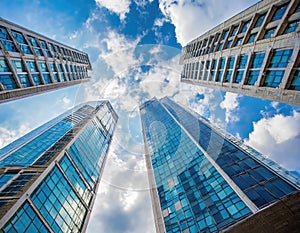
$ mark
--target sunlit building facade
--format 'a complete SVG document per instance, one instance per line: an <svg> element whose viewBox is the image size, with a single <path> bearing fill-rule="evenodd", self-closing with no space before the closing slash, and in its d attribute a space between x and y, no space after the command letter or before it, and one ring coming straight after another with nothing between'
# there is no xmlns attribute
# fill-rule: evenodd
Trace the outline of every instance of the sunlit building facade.
<svg viewBox="0 0 300 233"><path fill-rule="evenodd" d="M299 53L300 43L300 29L299 25L300 17L300 4L299 0L263 0L254 5L231 18L188 43L182 50L182 54L180 63L184 65L181 77L181 81L187 83L250 96L292 104L300 105L300 57Z"/></svg>
<svg viewBox="0 0 300 233"><path fill-rule="evenodd" d="M158 233L171 232L195 233L202 232L297 232L299 224L300 188L299 180L277 164L263 156L253 149L245 145L239 140L213 125L204 118L167 98L159 100L155 98L140 105L140 110L145 148L145 152L155 224Z"/></svg>
<svg viewBox="0 0 300 233"><path fill-rule="evenodd" d="M0 103L38 94L47 91L54 90L88 81L89 79L87 71L92 68L87 54L29 30L0 18Z"/></svg>
<svg viewBox="0 0 300 233"><path fill-rule="evenodd" d="M82 104L63 114L36 129L0 150L0 232L26 232L30 233L51 232L85 232L105 164L106 158L118 117L108 101L99 101Z"/></svg>

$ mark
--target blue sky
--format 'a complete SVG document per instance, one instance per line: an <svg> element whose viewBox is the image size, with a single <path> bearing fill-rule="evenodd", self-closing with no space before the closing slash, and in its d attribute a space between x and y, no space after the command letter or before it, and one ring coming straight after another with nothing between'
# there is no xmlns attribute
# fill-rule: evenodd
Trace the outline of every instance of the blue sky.
<svg viewBox="0 0 300 233"><path fill-rule="evenodd" d="M299 151L300 139L300 107L264 100L179 83L182 66L178 65L181 48L189 41L254 3L252 0L227 0L225 5L225 0L175 0L87 0L59 1L25 0L21 1L2 0L0 4L0 16L8 20L88 53L93 66L90 83L52 92L0 105L0 148L80 102L102 98L109 99L120 117L96 201L88 228L88 232L129 232L133 233L154 232L154 225L150 201L144 157L138 108L140 103L155 96L159 98L167 95L193 109L210 120L292 171L300 171Z"/></svg>

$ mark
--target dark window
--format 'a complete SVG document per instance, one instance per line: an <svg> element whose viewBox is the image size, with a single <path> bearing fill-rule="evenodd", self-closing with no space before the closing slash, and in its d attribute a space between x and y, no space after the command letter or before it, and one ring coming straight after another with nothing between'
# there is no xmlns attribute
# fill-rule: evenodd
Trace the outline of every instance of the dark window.
<svg viewBox="0 0 300 233"><path fill-rule="evenodd" d="M231 32L231 36L235 36L238 30L238 26L235 26L233 29L232 34Z"/></svg>
<svg viewBox="0 0 300 233"><path fill-rule="evenodd" d="M257 33L252 33L251 35L250 33L249 39L248 37L247 43L251 43L254 42L257 35Z"/></svg>
<svg viewBox="0 0 300 233"><path fill-rule="evenodd" d="M263 84L263 86L275 88L275 87L279 87L279 86L284 75L284 70L270 70L266 72L268 73L267 74Z"/></svg>
<svg viewBox="0 0 300 233"><path fill-rule="evenodd" d="M247 31L247 29L248 29L250 24L250 20L246 21L248 22L245 22L241 31L242 33Z"/></svg>
<svg viewBox="0 0 300 233"><path fill-rule="evenodd" d="M263 61L264 61L265 53L255 53L253 61L251 68L261 68Z"/></svg>
<svg viewBox="0 0 300 233"><path fill-rule="evenodd" d="M271 20L271 22L281 19L285 12L288 5L289 4L285 4L277 8Z"/></svg>
<svg viewBox="0 0 300 233"><path fill-rule="evenodd" d="M276 29L276 27L272 27L272 28L266 30L263 38L265 39L270 38L273 36Z"/></svg>
<svg viewBox="0 0 300 233"><path fill-rule="evenodd" d="M258 78L260 71L258 70L253 70L252 72L251 70L248 76L248 79L246 84L249 85L255 85L256 82Z"/></svg>
<svg viewBox="0 0 300 233"><path fill-rule="evenodd" d="M287 27L284 32L284 34L286 34L296 31L297 27L298 29L299 24L299 20L291 22L287 25Z"/></svg>
<svg viewBox="0 0 300 233"><path fill-rule="evenodd" d="M292 82L289 88L291 90L298 90L299 92L300 88L300 70L297 70L295 73L294 78L293 76Z"/></svg>
<svg viewBox="0 0 300 233"><path fill-rule="evenodd" d="M283 68L287 67L289 61L293 51L292 49L287 49L289 50L276 50L274 53L270 62L269 68Z"/></svg>
<svg viewBox="0 0 300 233"><path fill-rule="evenodd" d="M257 28L255 27L260 27L262 24L265 18L266 14L267 13L264 14L259 16L254 27Z"/></svg>
<svg viewBox="0 0 300 233"><path fill-rule="evenodd" d="M230 48L232 44L232 40L228 41L226 48Z"/></svg>

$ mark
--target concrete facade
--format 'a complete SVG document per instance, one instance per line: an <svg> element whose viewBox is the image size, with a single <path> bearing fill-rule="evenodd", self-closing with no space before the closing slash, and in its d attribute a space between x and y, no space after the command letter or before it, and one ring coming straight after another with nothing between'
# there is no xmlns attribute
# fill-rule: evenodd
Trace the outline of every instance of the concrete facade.
<svg viewBox="0 0 300 233"><path fill-rule="evenodd" d="M181 77L181 81L187 83L215 89L225 91L296 105L300 105L300 57L299 53L300 43L300 29L299 25L300 15L300 3L296 0L263 0L212 29L190 42L183 48L180 63L184 65Z"/></svg>
<svg viewBox="0 0 300 233"><path fill-rule="evenodd" d="M87 71L92 69L88 54L53 40L15 24L0 18L0 103L15 100L21 98L78 84L89 80Z"/></svg>

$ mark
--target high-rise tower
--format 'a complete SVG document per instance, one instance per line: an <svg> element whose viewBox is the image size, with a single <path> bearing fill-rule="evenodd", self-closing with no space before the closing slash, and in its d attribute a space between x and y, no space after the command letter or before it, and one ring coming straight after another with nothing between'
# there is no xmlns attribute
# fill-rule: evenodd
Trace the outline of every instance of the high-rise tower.
<svg viewBox="0 0 300 233"><path fill-rule="evenodd" d="M266 158L253 149L243 144L237 139L214 126L204 118L165 98L158 100L154 98L140 106L140 110L145 148L146 159L155 224L158 233L169 232L182 232L186 233L209 232L297 232L299 228L300 184L299 180L282 167Z"/></svg>
<svg viewBox="0 0 300 233"><path fill-rule="evenodd" d="M188 43L182 50L182 55L180 63L184 65L181 77L181 81L187 83L266 99L293 104L300 105L300 57L299 53L300 43L300 29L299 25L300 17L300 4L299 0L263 0L254 5L231 18Z"/></svg>
<svg viewBox="0 0 300 233"><path fill-rule="evenodd" d="M0 150L0 232L85 232L102 173L105 165L106 158L118 117L107 100L82 104L52 120L36 129Z"/></svg>
<svg viewBox="0 0 300 233"><path fill-rule="evenodd" d="M29 30L0 18L0 103L38 94L42 92L53 90L85 82L89 80L87 70L91 70L91 65L87 54Z"/></svg>

